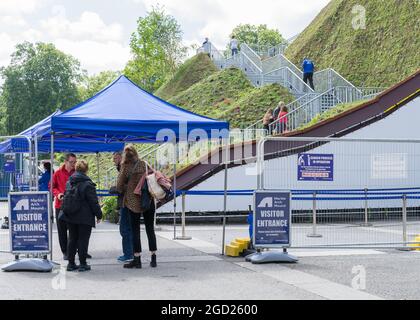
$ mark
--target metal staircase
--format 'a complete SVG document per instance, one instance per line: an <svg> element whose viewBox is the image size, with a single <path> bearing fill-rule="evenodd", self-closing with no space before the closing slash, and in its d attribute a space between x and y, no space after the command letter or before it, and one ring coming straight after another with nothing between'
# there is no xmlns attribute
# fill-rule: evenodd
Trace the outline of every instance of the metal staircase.
<svg viewBox="0 0 420 320"><path fill-rule="evenodd" d="M288 128L289 131L295 130L309 122L316 115L343 103L352 103L358 101L370 99L374 97L384 90L384 88L359 88L355 86L333 69L329 68L315 72L313 77L315 90L312 90L303 80L303 72L288 59L284 56L284 52L287 46L283 44L272 48L257 48L258 53L251 48L246 44L241 44L241 49L238 54L234 57L225 58L223 54L212 45L207 48L210 50L210 56L218 68L222 69L230 67L236 67L242 70L254 86L258 87L273 83L277 83L286 88L297 98L287 106L289 112L288 117L289 121ZM263 128L262 121L258 121L245 129L251 130ZM204 52L204 48L200 48L198 52Z"/></svg>
<svg viewBox="0 0 420 320"><path fill-rule="evenodd" d="M314 73L314 80L315 90L311 89L303 80L303 72L283 55L287 46L283 44L271 48L263 47L253 49L246 44L241 44L241 49L238 54L232 57L227 57L211 44L206 49L200 47L196 53L207 52L215 65L220 69L235 67L243 71L254 86L259 87L273 83L277 83L286 88L297 98L288 104L287 125L287 130L292 131L300 128L309 122L317 115L339 104L359 101L373 98L385 89L381 88L357 88L332 68L325 69ZM182 142L178 144L179 153L178 157L177 168L181 168L196 162L203 156L214 150L223 146L221 139L192 142ZM169 174L173 170L170 164L175 148L170 142L162 145L154 145L140 152L140 157L152 164L156 169ZM264 128L261 120L244 129L235 129L231 130L229 143L233 144L242 143L254 140L258 140L270 132L275 132L279 120L271 124L268 133Z"/></svg>

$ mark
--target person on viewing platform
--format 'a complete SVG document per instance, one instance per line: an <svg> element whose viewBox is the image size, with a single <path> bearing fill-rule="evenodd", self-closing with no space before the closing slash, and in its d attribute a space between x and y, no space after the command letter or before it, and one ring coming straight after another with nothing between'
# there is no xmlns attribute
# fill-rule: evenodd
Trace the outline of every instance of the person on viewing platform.
<svg viewBox="0 0 420 320"><path fill-rule="evenodd" d="M238 41L233 34L230 41L230 50L231 48L232 57L233 57L238 54Z"/></svg>
<svg viewBox="0 0 420 320"><path fill-rule="evenodd" d="M205 53L207 53L208 56L211 57L211 44L208 37L206 37L204 43L203 41L202 47Z"/></svg>
<svg viewBox="0 0 420 320"><path fill-rule="evenodd" d="M314 89L313 79L313 75L315 67L313 61L308 58L304 58L302 65L303 73L303 81L307 84L309 80L309 84L313 91Z"/></svg>
<svg viewBox="0 0 420 320"><path fill-rule="evenodd" d="M70 177L75 171L75 165L77 160L76 155L72 153L65 154L65 162L53 175L52 183L53 183L52 189L55 200L54 204L58 235L60 247L63 255L63 260L68 260L67 248L68 244L68 229L67 224L65 221L58 219L67 182Z"/></svg>
<svg viewBox="0 0 420 320"><path fill-rule="evenodd" d="M127 208L123 206L123 194L118 192L116 186L111 186L109 193L113 195L117 195L117 204L119 211L120 218L119 221L119 228L120 234L122 238L122 247L123 255L117 258L118 261L123 262L127 262L133 260L133 245L130 215ZM121 172L122 152L117 151L113 155L113 161L115 165L118 172Z"/></svg>
<svg viewBox="0 0 420 320"><path fill-rule="evenodd" d="M270 135L271 134L270 125L273 121L273 112L272 108L269 108L265 114L263 118L263 126L267 133L268 134Z"/></svg>
<svg viewBox="0 0 420 320"><path fill-rule="evenodd" d="M49 191L49 185L51 178L51 174L55 173L52 171L51 164L50 162L43 162L43 167L44 171L40 178L38 182L39 187L39 191Z"/></svg>
<svg viewBox="0 0 420 320"><path fill-rule="evenodd" d="M156 238L154 227L155 204L147 189L142 191L140 196L134 192L141 179L145 178L146 168L146 163L140 159L136 150L133 145L129 145L124 148L122 159L121 168L118 176L117 191L123 194L123 208L127 209L130 216L132 232L134 258L131 262L124 264L124 268L141 268L141 253L142 251L140 237L140 216L143 215L148 242L151 255L150 267L157 267L156 258L156 253L157 249ZM143 206L146 195L148 197L147 208Z"/></svg>
<svg viewBox="0 0 420 320"><path fill-rule="evenodd" d="M66 222L69 230L68 261L67 271L73 271L77 270L80 272L92 270L86 261L90 237L92 229L96 226L95 221L100 224L102 217L102 212L98 200L96 190L96 186L91 179L87 176L88 168L88 163L84 160L78 160L75 166L76 171L69 179L66 186L66 195L73 187L75 191L75 196L71 199L72 203L69 204L75 211L68 214L65 209L60 219ZM75 257L77 251L80 262L80 266L75 265ZM65 195L64 202L71 201ZM63 208L67 208L68 204L66 202Z"/></svg>
<svg viewBox="0 0 420 320"><path fill-rule="evenodd" d="M288 118L287 115L288 114L288 110L284 102L279 102L280 110L278 117L278 128L277 132L281 134L283 134L287 129Z"/></svg>

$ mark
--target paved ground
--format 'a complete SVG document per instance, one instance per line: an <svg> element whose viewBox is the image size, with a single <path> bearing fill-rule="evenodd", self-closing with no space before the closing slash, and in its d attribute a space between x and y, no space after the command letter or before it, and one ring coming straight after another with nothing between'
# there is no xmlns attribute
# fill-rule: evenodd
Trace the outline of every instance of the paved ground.
<svg viewBox="0 0 420 320"><path fill-rule="evenodd" d="M171 300L194 299L202 300L223 299L355 299L420 299L419 279L420 252L405 252L394 250L367 250L353 249L345 250L295 249L289 251L300 258L297 264L274 264L254 265L241 259L221 256L222 227L215 225L192 225L187 228L187 234L193 237L192 241L173 240L173 228L165 224L158 233L158 266L155 270L149 267L147 253L143 258L144 269L126 270L115 259L120 253L120 237L118 231L118 226L103 222L94 232L91 239L90 252L94 257L91 261L92 271L85 273L70 273L59 267L52 273L45 274L24 272L16 273L0 272L0 299L167 299ZM247 227L243 225L234 225L227 228L226 243L238 236L247 236ZM8 235L7 230L0 230L0 250L7 247ZM55 260L65 266L57 249L57 235L54 233L54 254ZM0 253L0 264L9 262L13 256L9 254ZM142 229L142 244L147 245L145 233Z"/></svg>

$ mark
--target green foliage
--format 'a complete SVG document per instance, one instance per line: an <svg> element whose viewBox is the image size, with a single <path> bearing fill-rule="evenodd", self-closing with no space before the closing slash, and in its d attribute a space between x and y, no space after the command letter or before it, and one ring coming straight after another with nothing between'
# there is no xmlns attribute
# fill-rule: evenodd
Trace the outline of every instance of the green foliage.
<svg viewBox="0 0 420 320"><path fill-rule="evenodd" d="M315 63L318 70L332 67L357 86L372 86L387 87L407 77L420 68L419 56L420 40L420 26L419 22L420 10L419 0L388 1L380 0L332 0L290 46L286 52L286 56L299 66L305 56L310 57ZM358 22L358 14L351 12L356 5L361 6L366 9L366 29L353 29L354 22Z"/></svg>
<svg viewBox="0 0 420 320"><path fill-rule="evenodd" d="M332 108L322 113L318 114L314 117L313 117L311 121L304 125L300 126L297 130L300 130L308 128L320 122L336 116L344 112L352 109L361 105L367 101L369 100L362 100L356 102L343 104L339 104Z"/></svg>
<svg viewBox="0 0 420 320"><path fill-rule="evenodd" d="M292 102L295 98L287 89L277 84L272 84L259 88L255 88L248 92L235 102L233 103L231 108L224 113L220 118L229 121L231 128L245 127L250 125L261 119L269 108L274 109L280 101L284 101L286 104Z"/></svg>
<svg viewBox="0 0 420 320"><path fill-rule="evenodd" d="M102 200L102 206L103 220L107 220L112 223L118 223L119 219L118 211L117 206L117 197L107 197Z"/></svg>
<svg viewBox="0 0 420 320"><path fill-rule="evenodd" d="M11 63L8 67L0 69L0 74L4 79L4 83L2 88L1 103L3 111L6 110L6 119L2 119L6 124L6 129L8 134L15 134L25 129L49 115L57 109L66 109L79 102L79 98L76 83L80 80L83 73L80 68L80 63L74 58L56 49L53 44L38 43L34 44L27 42L16 45L16 50L12 55Z"/></svg>
<svg viewBox="0 0 420 320"><path fill-rule="evenodd" d="M189 59L183 64L180 66L172 78L171 78L161 87L154 94L163 99L167 99L173 97L182 92L186 90L194 84L206 78L217 71L216 67L207 54L201 53Z"/></svg>
<svg viewBox="0 0 420 320"><path fill-rule="evenodd" d="M96 94L107 86L119 76L121 72L113 71L103 71L98 74L91 76L85 76L82 83L79 87L79 95L83 101L88 99Z"/></svg>
<svg viewBox="0 0 420 320"><path fill-rule="evenodd" d="M170 99L169 102L182 107L199 114L215 118L218 118L224 111L228 110L232 103L245 93L249 91L253 88L251 84L242 71L236 68L229 68L215 73L203 80L195 84L175 97Z"/></svg>
<svg viewBox="0 0 420 320"><path fill-rule="evenodd" d="M5 104L4 97L0 91L0 135L6 135L7 133L6 123L7 117L7 109Z"/></svg>
<svg viewBox="0 0 420 320"><path fill-rule="evenodd" d="M284 42L283 37L277 29L270 29L264 24L258 25L244 24L240 24L231 31L230 37L234 36L240 43L245 43L252 47L264 46L268 47L272 47Z"/></svg>
<svg viewBox="0 0 420 320"><path fill-rule="evenodd" d="M155 7L144 17L140 17L137 22L137 30L131 35L130 47L134 58L127 63L124 73L134 81L148 91L153 92L159 88L168 77L172 76L178 66L186 54L186 49L182 44L182 32L180 26L174 17L166 14L164 10L159 7Z"/></svg>

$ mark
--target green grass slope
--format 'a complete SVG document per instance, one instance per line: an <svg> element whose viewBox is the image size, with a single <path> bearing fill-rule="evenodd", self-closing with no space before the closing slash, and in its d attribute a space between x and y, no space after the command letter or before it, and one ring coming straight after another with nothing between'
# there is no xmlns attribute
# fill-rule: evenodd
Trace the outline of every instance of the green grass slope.
<svg viewBox="0 0 420 320"><path fill-rule="evenodd" d="M253 87L241 70L234 68L228 68L213 74L201 81L195 84L183 92L169 100L169 102L196 113L214 118L219 118L219 116L231 106L233 102L240 98L244 94L252 90Z"/></svg>
<svg viewBox="0 0 420 320"><path fill-rule="evenodd" d="M179 68L172 78L171 78L157 90L154 94L158 96L163 99L167 99L173 97L186 90L194 84L206 78L212 74L218 71L216 67L207 54L201 53L189 59L182 65Z"/></svg>
<svg viewBox="0 0 420 320"><path fill-rule="evenodd" d="M231 127L233 128L246 127L254 123L262 118L266 112L268 108L274 109L278 104L281 101L285 102L286 104L295 100L295 97L289 93L287 89L277 84L272 84L259 88L255 88L243 95L243 96L231 105L233 106L218 118L229 121Z"/></svg>
<svg viewBox="0 0 420 320"><path fill-rule="evenodd" d="M420 68L420 2L416 0L332 0L318 15L314 20L289 47L286 52L286 56L299 66L303 58L307 56L314 60L317 70L332 67L356 85L361 86L374 86L387 87L400 81L413 73ZM352 22L357 20L357 13L351 13L357 4L364 7L366 11L366 28L355 30Z"/></svg>
<svg viewBox="0 0 420 320"><path fill-rule="evenodd" d="M207 78L192 86L187 90L168 101L172 103L199 114L217 119L229 121L232 128L246 127L261 119L269 107L274 108L281 100L287 103L293 101L294 97L284 88L277 84L268 85L261 88L254 88L241 70L234 68L229 68L213 74Z"/></svg>

